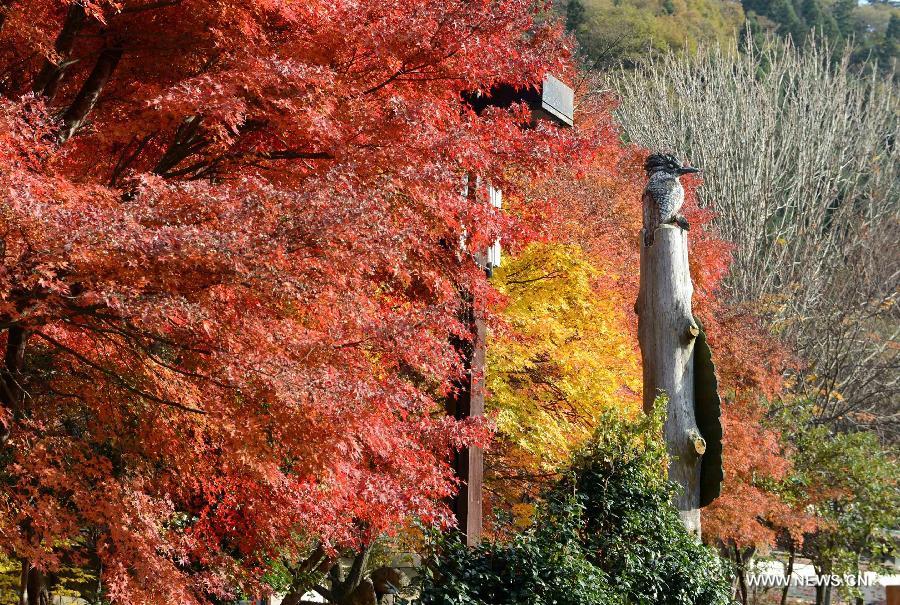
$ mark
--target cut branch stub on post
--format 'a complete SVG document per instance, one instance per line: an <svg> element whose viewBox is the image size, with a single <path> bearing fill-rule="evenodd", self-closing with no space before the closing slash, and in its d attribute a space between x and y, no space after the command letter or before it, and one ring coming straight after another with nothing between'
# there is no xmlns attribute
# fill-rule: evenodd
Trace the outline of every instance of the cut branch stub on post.
<svg viewBox="0 0 900 605"><path fill-rule="evenodd" d="M688 262L687 232L676 226L666 224L658 227L653 245L647 247L641 234L640 291L635 309L639 317L639 340L643 364L643 403L645 411L650 411L657 397L664 393L668 399L665 426L665 439L670 457L669 478L682 488L674 502L687 529L700 536L700 481L701 457L708 447L698 426L695 414L694 353L695 342L700 330L691 312L692 285Z"/></svg>

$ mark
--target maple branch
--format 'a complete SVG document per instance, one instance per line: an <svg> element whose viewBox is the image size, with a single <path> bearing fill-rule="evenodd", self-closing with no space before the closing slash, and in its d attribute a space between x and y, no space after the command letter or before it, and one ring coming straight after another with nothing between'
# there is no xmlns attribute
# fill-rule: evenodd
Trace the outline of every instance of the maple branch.
<svg viewBox="0 0 900 605"><path fill-rule="evenodd" d="M120 11L120 14L132 14L162 8L166 8L179 5L181 4L181 0L162 0L157 2L153 2L138 6L133 6L125 8Z"/></svg>
<svg viewBox="0 0 900 605"><path fill-rule="evenodd" d="M343 587L344 592L348 594L357 588L362 580L371 550L371 546L364 546L354 559Z"/></svg>
<svg viewBox="0 0 900 605"><path fill-rule="evenodd" d="M85 22L86 14L83 6L77 2L73 2L69 7L61 30L56 39L54 46L58 61L56 62L46 59L41 70L35 79L32 89L35 95L43 95L49 103L54 98L61 80L66 69L76 61L69 60L76 36Z"/></svg>
<svg viewBox="0 0 900 605"><path fill-rule="evenodd" d="M422 56L421 52L415 53L404 60L400 69L387 79L363 92L360 96L368 95L377 91L404 76L415 72L421 69L438 64L451 58L460 52L465 42L481 30L480 21L472 25L468 34L458 43L456 47L440 56L421 62L413 67L405 67L417 56ZM444 26L448 20L449 15L445 15L445 17L434 31L429 41L432 47L438 33Z"/></svg>
<svg viewBox="0 0 900 605"><path fill-rule="evenodd" d="M168 173L168 177L186 176L194 172L188 179L195 180L216 175L227 160L238 161L250 157L258 158L262 160L289 160L304 159L311 160L318 159L322 160L335 159L333 155L327 152L318 152L288 150L280 150L256 152L236 152L224 154L211 159L198 161L192 165L178 171ZM249 162L249 165L265 168L264 164L256 162Z"/></svg>
<svg viewBox="0 0 900 605"><path fill-rule="evenodd" d="M312 584L312 578L317 574L330 572L338 558L334 555L330 555L320 541L311 554L302 562L296 565L292 564L289 560L283 558L283 563L291 576L291 584L282 601L283 605L295 605L308 602L301 599L310 589L318 591L324 597L330 601L334 601L332 593L323 587Z"/></svg>
<svg viewBox="0 0 900 605"><path fill-rule="evenodd" d="M116 324L121 320L121 318L98 313L91 313L91 317L95 317L109 327L105 329L99 327L77 322L70 319L64 319L65 322L76 327L90 330L101 333L105 332L116 333L128 338L139 338L141 337L186 351L206 355L212 354L212 350L205 348L200 348L179 342L154 333L139 329L130 325L128 330ZM84 309L80 307L75 308L80 312Z"/></svg>
<svg viewBox="0 0 900 605"><path fill-rule="evenodd" d="M56 347L68 353L86 365L108 376L118 383L124 389L142 398L182 410L187 412L206 415L205 411L182 404L178 402L166 399L156 396L130 384L124 378L114 371L104 367L92 361L83 355L53 338L39 331L35 331L34 334Z"/></svg>
<svg viewBox="0 0 900 605"><path fill-rule="evenodd" d="M199 113L186 117L178 128L172 142L154 168L153 172L165 178L173 178L186 177L191 180L200 179L213 174L226 160L238 160L250 157L262 160L325 159L335 159L330 152L287 149L250 152L234 151L210 158L202 158L183 168L175 170L176 166L192 155L201 151L213 142L199 130L203 119ZM247 120L238 129L239 134L258 129L263 125L259 121Z"/></svg>
<svg viewBox="0 0 900 605"><path fill-rule="evenodd" d="M561 274L562 272L558 270L554 270L547 274L533 278L517 280L507 280L507 283L512 284L524 284L531 283L547 279L551 279Z"/></svg>
<svg viewBox="0 0 900 605"><path fill-rule="evenodd" d="M102 91L121 58L123 52L121 47L107 47L101 52L93 69L67 111L63 115L62 120L64 125L58 136L60 144L65 142L80 129L89 114L93 109Z"/></svg>
<svg viewBox="0 0 900 605"><path fill-rule="evenodd" d="M69 324L97 333L100 337L117 346L121 344L129 347L134 354L145 356L159 366L186 377L204 381L224 389L237 389L232 385L227 384L210 376L183 369L166 362L145 345L140 342L133 336L129 336L126 332L112 328L102 329L85 324L77 324L68 320ZM125 339L125 343L120 343L109 334L117 334ZM160 342L152 335L146 335L145 338L155 342ZM190 351L194 350L176 344L174 345L183 350Z"/></svg>
<svg viewBox="0 0 900 605"><path fill-rule="evenodd" d="M309 556L300 564L296 568L292 575L297 576L301 574L309 573L311 571L320 564L322 560L326 558L327 552L321 542L320 542ZM286 567L290 568L291 566L289 562L286 562Z"/></svg>
<svg viewBox="0 0 900 605"><path fill-rule="evenodd" d="M361 96L363 96L371 94L390 84L399 77L407 73L408 73L403 67L386 80L364 91Z"/></svg>
<svg viewBox="0 0 900 605"><path fill-rule="evenodd" d="M203 159L178 170L170 170L164 174L165 178L187 177L191 180L197 180L211 174L227 160L238 160L248 157L254 157L264 160L326 159L335 159L332 154L325 152L310 152L290 150L245 153L239 152L222 155L208 159ZM263 168L262 164L252 163L252 164Z"/></svg>
<svg viewBox="0 0 900 605"><path fill-rule="evenodd" d="M164 176L166 178L176 178L189 175L195 173L191 178L193 178L208 172L216 162L216 160L200 160L179 170L171 170L166 172Z"/></svg>
<svg viewBox="0 0 900 605"><path fill-rule="evenodd" d="M86 403L86 400L83 396L76 393L71 393L59 390L60 389L55 388L52 384L48 384L46 387L47 392L57 398L75 399Z"/></svg>
<svg viewBox="0 0 900 605"><path fill-rule="evenodd" d="M335 600L332 593L324 587L320 585L316 585L311 588L329 602L334 602Z"/></svg>
<svg viewBox="0 0 900 605"><path fill-rule="evenodd" d="M126 346L130 346L134 353L144 355L159 366L186 377L204 381L225 389L236 389L233 385L227 384L213 377L183 369L166 362L139 341L140 338L169 345L185 351L208 355L209 351L186 346L180 343L158 337L154 334L129 332L114 326L106 328L64 320L67 324L93 332L117 345L120 343L108 336L113 333L124 338Z"/></svg>
<svg viewBox="0 0 900 605"><path fill-rule="evenodd" d="M182 161L194 153L201 150L210 143L200 134L199 130L202 119L201 115L195 114L185 118L176 130L175 137L152 171L153 173L165 177L169 176L169 172Z"/></svg>
<svg viewBox="0 0 900 605"><path fill-rule="evenodd" d="M138 139L136 134L132 139L123 149L110 177L109 186L115 187L119 179L124 172L136 159L141 153L147 145L156 136L155 132ZM129 154L129 148L137 141L134 151Z"/></svg>
<svg viewBox="0 0 900 605"><path fill-rule="evenodd" d="M150 360L164 368L186 377L204 381L219 387L226 389L235 389L234 385L229 385L218 380L212 377L182 369L167 363L161 359L156 355L142 346L137 345L138 349L146 355Z"/></svg>
<svg viewBox="0 0 900 605"><path fill-rule="evenodd" d="M458 48L444 57L420 63L412 67L402 67L392 75L382 82L362 92L359 96L365 96L374 93L390 84L403 76L414 73L419 70L436 64L451 57L457 53ZM408 63L404 62L404 66Z"/></svg>
<svg viewBox="0 0 900 605"><path fill-rule="evenodd" d="M257 152L253 155L262 159L276 160L293 159L334 159L334 155L328 152L316 152L292 150L278 150Z"/></svg>

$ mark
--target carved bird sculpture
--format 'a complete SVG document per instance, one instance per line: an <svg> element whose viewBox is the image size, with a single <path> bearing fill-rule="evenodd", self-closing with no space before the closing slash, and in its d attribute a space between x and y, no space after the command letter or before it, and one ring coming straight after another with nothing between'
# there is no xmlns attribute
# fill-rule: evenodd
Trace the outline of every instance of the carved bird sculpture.
<svg viewBox="0 0 900 605"><path fill-rule="evenodd" d="M687 220L679 213L684 201L684 190L679 177L685 174L700 172L698 168L683 166L673 155L656 153L649 156L645 163L645 169L649 178L642 200L643 208L644 242L649 248L654 242L655 231L660 225L669 223L676 224L686 230L690 229Z"/></svg>

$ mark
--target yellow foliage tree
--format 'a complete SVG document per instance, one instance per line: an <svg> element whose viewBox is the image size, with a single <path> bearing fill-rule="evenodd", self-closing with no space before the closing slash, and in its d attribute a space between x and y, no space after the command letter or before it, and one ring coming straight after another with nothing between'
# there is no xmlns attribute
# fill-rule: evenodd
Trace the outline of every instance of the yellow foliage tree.
<svg viewBox="0 0 900 605"><path fill-rule="evenodd" d="M605 271L578 246L558 243L534 243L494 272L494 285L507 299L501 314L503 321L489 341L487 366L488 410L494 414L500 439L495 452L489 455L488 477L496 483L514 479L518 473L533 481L535 475L552 475L565 466L572 452L592 434L603 413L616 408L633 415L640 412L641 369L632 328L625 311L627 304L616 290L597 287Z"/></svg>

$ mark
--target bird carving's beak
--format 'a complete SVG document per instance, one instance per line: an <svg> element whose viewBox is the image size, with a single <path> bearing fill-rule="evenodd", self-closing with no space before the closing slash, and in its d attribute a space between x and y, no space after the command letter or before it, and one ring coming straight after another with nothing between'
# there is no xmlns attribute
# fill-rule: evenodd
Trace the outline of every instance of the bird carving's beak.
<svg viewBox="0 0 900 605"><path fill-rule="evenodd" d="M683 167L678 170L679 175L695 173L701 172L702 171L698 168L692 167Z"/></svg>

